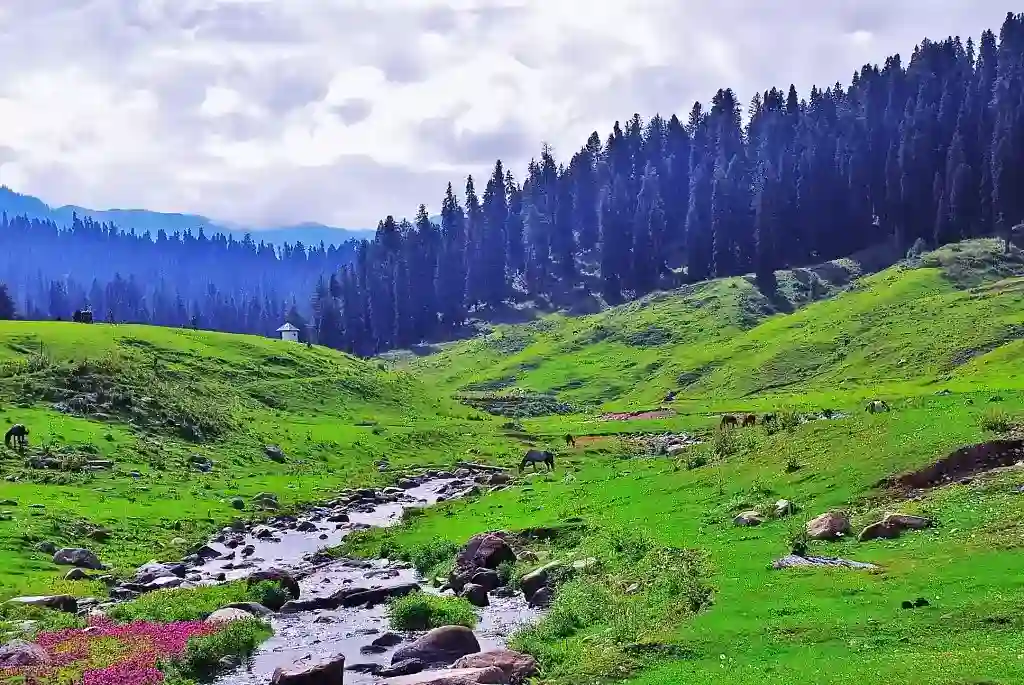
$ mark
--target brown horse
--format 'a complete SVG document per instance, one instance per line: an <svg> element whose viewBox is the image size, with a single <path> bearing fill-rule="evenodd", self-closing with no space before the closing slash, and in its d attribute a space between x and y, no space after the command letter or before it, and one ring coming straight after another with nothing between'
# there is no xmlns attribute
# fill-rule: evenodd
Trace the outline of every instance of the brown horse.
<svg viewBox="0 0 1024 685"><path fill-rule="evenodd" d="M726 414L722 417L720 425L722 428L729 427L735 428L739 424L736 416Z"/></svg>
<svg viewBox="0 0 1024 685"><path fill-rule="evenodd" d="M743 417L742 422L742 427L751 427L756 425L756 416L753 414L748 414Z"/></svg>

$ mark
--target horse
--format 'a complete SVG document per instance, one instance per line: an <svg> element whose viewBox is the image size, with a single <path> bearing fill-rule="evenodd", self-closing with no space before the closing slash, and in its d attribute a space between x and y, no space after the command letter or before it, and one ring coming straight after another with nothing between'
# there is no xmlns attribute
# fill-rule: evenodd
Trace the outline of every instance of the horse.
<svg viewBox="0 0 1024 685"><path fill-rule="evenodd" d="M743 417L742 422L742 427L750 427L756 425L756 416L753 414L748 414Z"/></svg>
<svg viewBox="0 0 1024 685"><path fill-rule="evenodd" d="M724 415L721 420L720 426L724 428L727 427L731 427L735 428L738 422L736 417L732 415Z"/></svg>
<svg viewBox="0 0 1024 685"><path fill-rule="evenodd" d="M554 465L554 454L549 451L544 451L531 449L527 451L519 467L520 474L528 464L532 465L536 471L536 465L541 462L545 463L549 471L553 471Z"/></svg>
<svg viewBox="0 0 1024 685"><path fill-rule="evenodd" d="M890 409L889 405L884 400L872 400L866 405L866 410L870 413L888 412Z"/></svg>
<svg viewBox="0 0 1024 685"><path fill-rule="evenodd" d="M567 447L576 447L576 442L574 437L570 434L566 434L564 439Z"/></svg>
<svg viewBox="0 0 1024 685"><path fill-rule="evenodd" d="M12 445L12 440L20 448L27 446L29 431L26 426L22 424L14 424L6 431L4 440L5 444L9 449Z"/></svg>

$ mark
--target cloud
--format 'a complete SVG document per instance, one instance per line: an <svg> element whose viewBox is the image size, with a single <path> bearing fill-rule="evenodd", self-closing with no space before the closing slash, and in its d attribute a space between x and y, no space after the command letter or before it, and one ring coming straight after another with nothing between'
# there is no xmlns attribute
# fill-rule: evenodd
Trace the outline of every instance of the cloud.
<svg viewBox="0 0 1024 685"><path fill-rule="evenodd" d="M484 180L497 157L518 175L545 140L565 159L596 129L604 136L617 118L687 112L695 100L707 102L719 87L733 87L743 100L771 86L847 83L854 70L898 52L907 57L919 39L975 36L1002 23L1006 5L989 0L788 0L780 4L725 0L697 5L673 0L287 0L6 0L0 7L0 130L4 131L0 181L56 204L182 211L256 225L309 221L370 228L385 214L411 215L421 201L436 210L448 179L461 188L467 173Z"/></svg>

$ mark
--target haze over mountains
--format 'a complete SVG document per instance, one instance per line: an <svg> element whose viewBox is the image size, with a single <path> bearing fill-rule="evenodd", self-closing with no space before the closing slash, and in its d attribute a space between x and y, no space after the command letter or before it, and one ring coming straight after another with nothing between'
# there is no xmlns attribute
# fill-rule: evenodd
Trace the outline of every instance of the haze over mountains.
<svg viewBox="0 0 1024 685"><path fill-rule="evenodd" d="M354 229L335 227L312 222L286 226L264 227L241 226L217 221L201 215L157 212L141 209L113 209L99 210L70 205L52 207L37 197L21 194L5 186L0 188L0 212L6 212L9 217L21 216L44 221L52 221L61 227L70 225L75 214L81 217L89 217L100 223L112 223L125 230L133 229L140 234L147 231L154 235L161 229L169 234L190 230L195 234L201 226L209 237L219 232L241 240L249 232L256 243L262 241L277 245L300 242L306 245L340 245L348 240L373 238L373 229Z"/></svg>

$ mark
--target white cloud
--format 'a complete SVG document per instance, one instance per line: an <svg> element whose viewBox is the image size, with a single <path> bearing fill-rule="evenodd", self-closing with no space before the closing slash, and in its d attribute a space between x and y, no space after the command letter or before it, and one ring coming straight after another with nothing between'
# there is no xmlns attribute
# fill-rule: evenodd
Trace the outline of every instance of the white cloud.
<svg viewBox="0 0 1024 685"><path fill-rule="evenodd" d="M448 179L461 186L467 173L484 176L497 156L518 174L546 140L566 157L596 128L604 137L615 119L687 111L695 99L707 102L719 87L733 87L743 99L771 86L845 83L856 68L898 52L907 56L922 37L975 36L1002 23L1006 4L986 0L852 0L755 3L744 0L687 3L673 0L94 0L6 0L0 14L0 128L3 132L0 181L52 203L204 213L222 219L263 225L313 220L345 226L373 226L384 213L411 214L420 201L436 208Z"/></svg>

